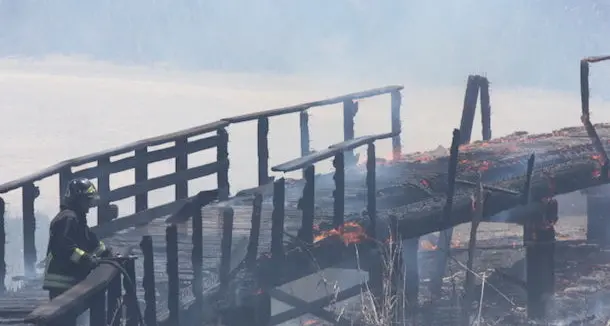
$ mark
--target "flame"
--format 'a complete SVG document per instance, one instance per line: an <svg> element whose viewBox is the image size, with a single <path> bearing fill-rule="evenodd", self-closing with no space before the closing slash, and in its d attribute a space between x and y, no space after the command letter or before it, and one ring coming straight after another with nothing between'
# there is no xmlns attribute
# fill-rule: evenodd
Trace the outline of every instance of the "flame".
<svg viewBox="0 0 610 326"><path fill-rule="evenodd" d="M355 222L346 222L341 226L335 229L328 230L322 231L314 237L314 243L318 242L327 238L335 236L341 239L345 245L359 243L366 239L367 237L364 227L359 224Z"/></svg>
<svg viewBox="0 0 610 326"><path fill-rule="evenodd" d="M430 240L425 239L420 241L420 246L421 250L428 251L433 251L438 249L438 246L430 241ZM461 247L461 241L458 239L453 239L451 242L451 248L457 248Z"/></svg>
<svg viewBox="0 0 610 326"><path fill-rule="evenodd" d="M316 320L310 319L311 320L307 320L302 323L302 326L308 326L321 325L321 323L320 322Z"/></svg>

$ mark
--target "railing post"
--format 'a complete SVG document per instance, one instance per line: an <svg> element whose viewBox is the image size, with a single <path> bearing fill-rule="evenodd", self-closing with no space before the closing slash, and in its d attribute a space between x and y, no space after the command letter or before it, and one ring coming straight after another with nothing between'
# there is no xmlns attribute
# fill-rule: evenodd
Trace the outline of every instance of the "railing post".
<svg viewBox="0 0 610 326"><path fill-rule="evenodd" d="M401 92L399 90L391 92L391 131L397 134L392 137L393 159L395 160L399 159L402 155L401 132L401 113L402 97Z"/></svg>
<svg viewBox="0 0 610 326"><path fill-rule="evenodd" d="M97 178L98 190L102 199L98 206L98 212L97 221L98 225L104 224L110 221L112 219L109 215L109 205L110 203L106 200L110 192L110 174L102 172ZM110 156L100 158L97 162L99 172L100 171L108 170L106 169L110 164Z"/></svg>
<svg viewBox="0 0 610 326"><path fill-rule="evenodd" d="M6 213L5 207L6 207L4 199L0 196L0 293L4 293L6 290L5 284L6 272L6 259L5 261L6 253L6 249L5 245L6 241L5 224L5 211Z"/></svg>
<svg viewBox="0 0 610 326"><path fill-rule="evenodd" d="M335 185L335 190L333 191L334 203L333 225L334 229L344 225L345 196L345 159L344 152L340 152L335 155L333 162L333 166L335 170L333 177Z"/></svg>
<svg viewBox="0 0 610 326"><path fill-rule="evenodd" d="M188 169L188 151L187 153L188 138L184 137L176 140L175 143L176 150L175 165L175 172L177 173L182 172ZM188 197L188 180L184 179L185 180L178 180L175 185L175 200L179 200L184 199Z"/></svg>
<svg viewBox="0 0 610 326"><path fill-rule="evenodd" d="M139 183L144 182L148 180L148 163L147 154L149 148L145 147L140 149L135 150L135 155L136 165L134 175L135 173L135 184ZM135 195L135 213L139 212L144 211L148 209L148 192L143 193Z"/></svg>
<svg viewBox="0 0 610 326"><path fill-rule="evenodd" d="M285 213L284 209L285 201L285 179L282 177L274 182L273 197L272 225L271 230L271 250L272 259L277 269L284 258L284 246L283 242Z"/></svg>
<svg viewBox="0 0 610 326"><path fill-rule="evenodd" d="M307 156L310 152L310 144L309 121L309 115L307 111L301 111L299 115L300 123L300 137L301 157ZM303 178L305 178L306 169L303 169Z"/></svg>
<svg viewBox="0 0 610 326"><path fill-rule="evenodd" d="M377 215L376 208L376 152L374 143L369 143L367 149L366 175L367 195L367 211L369 218L370 224L368 230L368 236L374 239L376 238L376 219Z"/></svg>
<svg viewBox="0 0 610 326"><path fill-rule="evenodd" d="M192 218L192 243L193 247L191 257L193 272L192 291L195 298L196 311L202 311L203 307L203 210L199 201L196 201L189 203L195 206ZM199 325L203 325L203 317L202 313L197 313L196 316L197 320L192 321L193 324Z"/></svg>
<svg viewBox="0 0 610 326"><path fill-rule="evenodd" d="M479 77L480 99L481 114L482 124L482 138L485 142L492 138L491 122L491 110L490 103L489 86L489 82L487 78L481 76Z"/></svg>
<svg viewBox="0 0 610 326"><path fill-rule="evenodd" d="M268 164L269 152L268 141L269 123L269 119L266 117L262 117L258 119L258 136L257 140L258 152L258 180L259 186L262 185L267 184L269 180L269 168Z"/></svg>
<svg viewBox="0 0 610 326"><path fill-rule="evenodd" d="M143 286L145 294L144 294L146 305L144 313L144 319L147 326L157 326L156 294L155 274L154 267L154 258L152 236L147 235L142 237L140 245L143 255L144 263Z"/></svg>
<svg viewBox="0 0 610 326"><path fill-rule="evenodd" d="M354 119L356 114L358 110L358 102L354 102L353 100L345 100L343 103L343 113L344 135L344 141L350 140L354 139L355 135L354 126ZM346 151L348 159L349 165L355 164L356 160L352 150Z"/></svg>
<svg viewBox="0 0 610 326"><path fill-rule="evenodd" d="M220 281L221 293L228 289L230 279L231 257L232 242L233 222L234 212L231 207L227 207L222 211L223 217L223 223L221 245L221 259L219 271L219 277Z"/></svg>
<svg viewBox="0 0 610 326"><path fill-rule="evenodd" d="M132 284L124 280L123 282L123 286L126 294L127 300L125 304L126 308L126 321L125 326L138 326L139 324L138 315L139 303L133 303L131 299L129 294L132 290L134 293L138 293L136 288L129 289L129 287L137 287L137 282L135 268L135 257L128 257L124 262L124 267L132 283Z"/></svg>
<svg viewBox="0 0 610 326"><path fill-rule="evenodd" d="M178 263L178 233L176 224L172 224L166 228L166 255L167 261L166 266L166 270L168 277L168 305L169 315L168 324L179 326L180 324L179 320L180 298L180 287Z"/></svg>
<svg viewBox="0 0 610 326"><path fill-rule="evenodd" d="M23 225L23 239L24 261L24 271L26 275L33 275L35 272L35 266L37 259L35 240L36 221L35 212L35 200L40 194L39 188L32 183L28 183L22 186L22 203L23 215L22 219Z"/></svg>
<svg viewBox="0 0 610 326"><path fill-rule="evenodd" d="M91 299L89 307L90 319L90 326L107 326L106 303L106 294L104 291L100 291L100 292L94 295Z"/></svg>
<svg viewBox="0 0 610 326"><path fill-rule="evenodd" d="M251 221L251 225L248 248L247 249L246 262L247 266L251 268L255 266L258 255L258 250L260 233L262 209L262 203L263 199L261 193L256 193L253 203L253 209Z"/></svg>
<svg viewBox="0 0 610 326"><path fill-rule="evenodd" d="M60 205L62 203L62 199L65 194L69 181L73 178L73 175L72 170L70 166L67 166L60 169L58 179L59 177L59 201Z"/></svg>
<svg viewBox="0 0 610 326"><path fill-rule="evenodd" d="M217 173L217 186L219 190L219 200L224 200L228 199L230 192L230 187L228 174L230 162L229 163L228 142L228 134L225 128L220 128L222 129L218 129L217 134L219 138L217 148L217 163L222 164L219 168L219 170Z"/></svg>
<svg viewBox="0 0 610 326"><path fill-rule="evenodd" d="M303 190L303 194L298 203L298 207L302 212L302 223L298 235L301 240L309 244L313 243L314 238L313 235L314 215L315 209L315 169L314 165L309 165L305 170L304 177L306 182Z"/></svg>
<svg viewBox="0 0 610 326"><path fill-rule="evenodd" d="M106 299L107 301L106 319L110 326L118 326L122 325L122 321L121 300L122 282L121 275L116 275L111 281L108 286Z"/></svg>

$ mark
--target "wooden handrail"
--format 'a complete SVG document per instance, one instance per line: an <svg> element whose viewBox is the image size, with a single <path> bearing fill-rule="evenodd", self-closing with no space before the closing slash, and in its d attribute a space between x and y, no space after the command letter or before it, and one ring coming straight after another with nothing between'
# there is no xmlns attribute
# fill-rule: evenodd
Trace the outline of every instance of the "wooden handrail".
<svg viewBox="0 0 610 326"><path fill-rule="evenodd" d="M217 121L211 123L163 135L141 140L117 147L86 155L61 162L29 175L0 185L0 193L5 193L19 188L26 184L43 179L58 173L64 168L78 166L93 162L103 157L114 156L126 153L150 146L154 146L173 141L180 138L186 138L214 131L229 125L227 121Z"/></svg>
<svg viewBox="0 0 610 326"><path fill-rule="evenodd" d="M310 165L332 157L339 153L354 149L361 146L374 142L377 140L389 138L395 136L395 133L390 132L390 133L379 134L375 135L363 136L329 146L328 148L320 151L314 152L308 155L295 159L286 162L272 167L272 171L279 172L285 172L283 173L294 171L305 168Z"/></svg>

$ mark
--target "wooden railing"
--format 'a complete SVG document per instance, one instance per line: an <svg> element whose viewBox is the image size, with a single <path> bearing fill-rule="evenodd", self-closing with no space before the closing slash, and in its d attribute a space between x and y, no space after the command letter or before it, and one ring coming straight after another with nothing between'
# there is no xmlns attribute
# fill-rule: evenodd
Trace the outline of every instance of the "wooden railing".
<svg viewBox="0 0 610 326"><path fill-rule="evenodd" d="M60 196L69 180L76 177L96 178L101 198L98 208L98 225L93 228L100 237L106 237L117 231L139 224L144 224L158 217L173 214L170 220L184 218L184 212L193 212L192 208L207 204L212 196L214 200L228 199L230 186L228 176L229 162L227 127L233 124L256 120L258 124L258 186L269 184L269 151L268 138L270 117L294 113L299 113L300 141L301 153L303 162L290 168L274 167L273 171L302 169L306 173L308 167L319 160L339 154L348 165L355 162L349 152L356 147L373 142L378 139L392 138L393 155L401 156L400 131L401 86L390 86L283 108L264 111L224 119L201 126L158 137L143 140L113 149L65 161L26 177L0 185L0 194L21 188L23 192L24 258L26 272L32 273L37 259L34 234L36 224L34 202L39 193L36 182L54 175L59 175ZM343 103L343 125L345 142L329 149L312 154L309 143L310 136L308 118L310 108ZM383 94L391 94L391 132L385 134L355 138L354 119L359 106L357 100ZM116 274L100 274L97 270L107 270L105 266L99 268L76 288L65 293L52 301L49 305L58 300L84 300L110 290L109 286ZM193 198L188 198L188 180L216 173L218 189L206 193L206 204L201 201L201 194ZM175 201L156 207L148 207L148 191L175 185ZM215 162L188 169L188 154L216 147L217 155ZM175 159L175 173L148 179L147 170L148 164L169 159ZM135 169L134 184L110 190L109 175ZM135 214L118 218L117 210L111 202L135 196ZM47 306L41 306L29 320L50 322L67 311L49 310ZM173 147L150 151L150 147L172 142ZM97 162L97 166L75 171L76 166ZM134 151L133 156L112 161L112 157L126 154ZM189 138L210 133L216 133L205 138L189 141ZM170 306L170 319L177 318L175 308ZM168 236L168 267L170 260L171 236ZM83 312L83 307L74 306L71 313ZM227 258L221 258L221 271L226 269L224 262ZM6 271L0 269L0 278L4 279ZM222 277L227 273L221 272L221 285L226 283ZM230 238L227 244L223 242L223 247L230 248ZM275 239L273 249L277 250L278 243ZM0 237L5 235L2 224ZM168 270L170 280L174 271ZM97 275L99 281L90 280ZM150 286L155 284L145 281ZM280 230L278 225L273 229ZM193 255L198 251L194 248ZM4 254L3 247L0 254ZM170 291L173 296L175 291Z"/></svg>

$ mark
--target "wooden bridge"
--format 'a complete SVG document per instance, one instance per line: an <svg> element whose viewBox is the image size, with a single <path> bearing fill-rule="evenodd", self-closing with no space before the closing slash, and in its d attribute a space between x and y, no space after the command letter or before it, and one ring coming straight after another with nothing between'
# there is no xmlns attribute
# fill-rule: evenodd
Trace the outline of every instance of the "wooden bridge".
<svg viewBox="0 0 610 326"><path fill-rule="evenodd" d="M230 258L231 247L238 255L248 251L247 263L257 261L257 252L264 253L270 224L274 230L270 248L276 258L283 249L284 243L278 236L284 228L289 234L297 229L295 199L289 196L285 213L273 212L263 200L273 193L265 190L275 183L269 176L268 150L269 118L287 114L299 114L301 161L279 167L275 170L303 169L307 180L314 179L313 167L306 169L313 162L337 155L342 161L336 164L352 166L356 163L349 151L356 147L373 143L379 139L391 138L395 155L400 156L400 114L402 86L390 86L308 103L228 118L196 127L65 161L28 176L0 185L0 193L22 190L23 254L25 270L29 280L16 292L4 292L0 306L1 323L27 323L46 324L66 313L80 313L91 307L91 325L105 325L115 315L116 302L121 296L121 278L113 266L103 265L94 270L82 283L50 302L42 288L35 266L42 254L36 252L34 232L36 228L35 201L40 194L36 182L57 175L60 194L69 180L76 177L96 179L101 199L98 208L98 223L93 229L109 245L123 255L134 255L140 258L126 261L126 269L141 286L138 295L145 302L146 325L178 325L179 318L184 316L194 304L200 308L203 293L213 293L217 286L226 287L230 273L244 257ZM258 124L258 187L251 191L260 193L254 201L256 214L252 213L252 197L246 196L230 198L228 136L227 128L231 125L255 120ZM310 153L308 110L334 104L343 104L343 125L345 142L314 154ZM385 94L391 95L391 130L383 134L355 137L354 118L358 109L358 100ZM187 181L216 173L218 188L188 198ZM175 185L175 201L155 207L148 206L149 191ZM153 178L148 178L148 164L170 159L175 159L175 173ZM188 155L211 148L216 148L216 162L188 168ZM110 175L133 169L135 173L134 184L110 189ZM114 202L131 197L135 198L135 214L120 217ZM247 249L240 243L232 244L231 238L250 233L250 220L261 232L251 236ZM313 243L313 211L309 211L305 228L298 236ZM0 279L6 278L5 249L0 250ZM128 325L136 325L134 310L126 301ZM0 197L0 224L4 225L5 202ZM216 208L231 205L221 213L223 222L218 224ZM149 148L173 142L172 147L155 150ZM276 190L286 182L283 178L275 182ZM0 243L4 243L5 233L4 228L0 232ZM261 249L252 241L261 237ZM95 167L78 168L95 162ZM218 225L224 225L224 230L219 232Z"/></svg>
<svg viewBox="0 0 610 326"><path fill-rule="evenodd" d="M407 311L415 311L419 294L418 258L419 236L473 220L473 190L479 183L486 192L484 206L479 212L484 219L492 219L495 214L509 210L509 221L523 224L538 233L537 216L544 216L553 196L608 183L607 144L599 140L610 136L610 125L593 126L588 118L588 93L583 98L583 128L568 128L543 135L516 134L492 140L488 82L483 76L469 76L460 128L454 131L450 156L432 157L427 153L403 155L401 151L401 86L390 86L285 108L264 111L226 119L63 162L32 175L1 185L0 193L22 190L24 262L30 280L18 292L5 292L0 299L0 324L48 324L65 314L80 314L89 308L92 325L119 325L124 317L126 325L138 325L137 310L142 307L147 325L200 325L220 319L227 325L278 325L307 313L340 326L355 322L324 307L367 291L377 304L389 284L390 293L404 292L401 305ZM39 257L35 249L35 200L40 194L35 182L58 174L60 190L73 177L96 178L101 195L95 232L126 258L122 263L129 277L121 277L114 266L101 265L77 286L49 302L34 271ZM258 121L258 186L230 196L228 142L230 125L253 120ZM368 270L368 281L308 302L277 287L339 263L340 267ZM301 157L270 168L268 143L269 117L299 113ZM313 153L309 148L308 112L311 108L342 103L344 141ZM391 96L391 130L381 134L354 136L354 117L359 108L357 100L386 94ZM540 267L535 257L542 255L535 238L528 238L528 262L528 283L549 270ZM217 177L217 188L188 197L187 181L214 173ZM174 184L176 201L156 207L148 206L148 192ZM149 179L146 167L151 163L175 158L175 173ZM484 142L469 144L477 98L482 110ZM217 161L188 169L188 155L215 147ZM109 175L132 169L136 171L134 184L110 190ZM377 159L375 141L392 138L393 158L389 161ZM135 214L119 217L114 201L135 196ZM140 308L122 297L128 288L128 279L136 280ZM303 171L303 180L270 179L269 170L280 172ZM315 174L314 163L333 158L334 175ZM532 307L540 303L540 294L549 289L527 284ZM271 297L293 307L272 316ZM366 164L358 164L352 150L367 145ZM5 252L0 250L0 277L6 277ZM447 255L439 250L441 258L438 278L442 278ZM583 63L583 82L588 90L588 62ZM390 266L404 266L404 279ZM173 142L170 148L151 150L153 146ZM117 313L118 301L125 301L125 313ZM0 201L0 217L4 219L4 200ZM90 169L78 167L93 162L98 164ZM402 238L402 255L395 255ZM5 231L1 229L0 243L4 243ZM130 152L134 155L115 159Z"/></svg>

